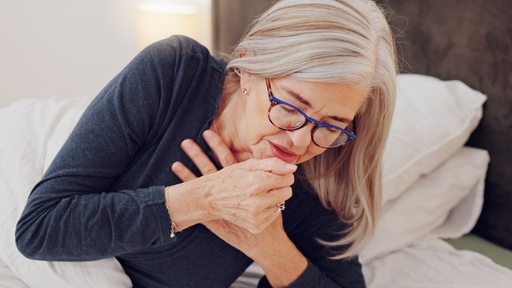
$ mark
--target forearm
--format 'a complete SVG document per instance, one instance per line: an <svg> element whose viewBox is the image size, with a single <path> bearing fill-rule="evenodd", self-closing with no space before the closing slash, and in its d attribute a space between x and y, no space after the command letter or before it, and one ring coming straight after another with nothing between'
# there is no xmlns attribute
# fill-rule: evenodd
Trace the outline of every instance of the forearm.
<svg viewBox="0 0 512 288"><path fill-rule="evenodd" d="M297 279L306 270L308 263L307 259L303 255L288 238L276 241L272 245L265 247L264 251L255 252L254 260L261 266L265 273L267 279L272 287L287 287Z"/></svg>
<svg viewBox="0 0 512 288"><path fill-rule="evenodd" d="M26 257L39 260L56 261L80 261L95 260L118 255L140 248L158 244L167 239L169 222L164 204L163 187L153 187L139 190L81 195L79 194L67 197L51 198L48 191L35 191L29 199L26 207L18 223L16 231L16 243L19 249Z"/></svg>
<svg viewBox="0 0 512 288"><path fill-rule="evenodd" d="M311 287L320 288L364 288L364 282L355 283L354 285L349 284L347 285L342 285L335 282L331 279L323 272L311 262L309 260L306 270L296 279L290 284L284 287L291 288L307 288ZM266 276L260 280L258 284L258 288L281 287L279 286L275 286L270 283Z"/></svg>
<svg viewBox="0 0 512 288"><path fill-rule="evenodd" d="M265 252L261 251L255 252L257 256L254 256L255 262L261 266L265 273L265 278L261 280L258 287L278 287L301 288L318 287L335 288L344 287L336 283L310 261L290 242L286 241L273 241L274 245L267 247ZM347 287L364 287L357 284L356 285Z"/></svg>

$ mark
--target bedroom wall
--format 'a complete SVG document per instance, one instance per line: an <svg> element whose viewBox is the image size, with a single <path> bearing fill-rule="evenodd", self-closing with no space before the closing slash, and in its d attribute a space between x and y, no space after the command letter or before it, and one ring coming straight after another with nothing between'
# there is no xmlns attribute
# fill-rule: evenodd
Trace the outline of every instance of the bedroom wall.
<svg viewBox="0 0 512 288"><path fill-rule="evenodd" d="M214 30L213 45L214 50L224 53L230 54L238 42L240 38L246 30L249 23L253 20L267 8L277 1L275 0L253 0L249 1L231 0L215 0L212 2Z"/></svg>
<svg viewBox="0 0 512 288"><path fill-rule="evenodd" d="M39 97L37 98L78 96L95 94L136 54L135 24L136 10L136 0L91 0L87 1L65 0L51 0L43 1L18 0L14 1L3 1L0 11L0 107L17 99Z"/></svg>

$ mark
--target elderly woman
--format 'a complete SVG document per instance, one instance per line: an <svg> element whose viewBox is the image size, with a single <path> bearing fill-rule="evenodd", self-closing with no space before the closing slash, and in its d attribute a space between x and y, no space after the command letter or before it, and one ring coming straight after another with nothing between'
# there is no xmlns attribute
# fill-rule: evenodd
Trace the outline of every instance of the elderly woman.
<svg viewBox="0 0 512 288"><path fill-rule="evenodd" d="M16 239L19 250L28 258L52 261L86 261L116 256L135 287L228 287L254 260L265 272L259 287L365 287L357 254L372 236L379 208L381 188L380 162L391 119L395 95L395 56L393 40L383 13L373 2L365 0L281 0L255 21L228 61L212 57L207 49L191 39L175 36L154 44L144 50L104 88L90 105L39 183L34 187L17 227Z"/></svg>

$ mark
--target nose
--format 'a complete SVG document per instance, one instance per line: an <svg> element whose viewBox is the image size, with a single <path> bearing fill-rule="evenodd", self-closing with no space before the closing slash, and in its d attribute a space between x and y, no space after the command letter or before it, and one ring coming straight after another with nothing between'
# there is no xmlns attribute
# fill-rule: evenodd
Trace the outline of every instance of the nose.
<svg viewBox="0 0 512 288"><path fill-rule="evenodd" d="M299 129L291 131L285 131L289 134L288 135L292 141L294 146L299 147L308 147L312 142L312 138L311 134L314 127L314 123L308 123L303 127Z"/></svg>

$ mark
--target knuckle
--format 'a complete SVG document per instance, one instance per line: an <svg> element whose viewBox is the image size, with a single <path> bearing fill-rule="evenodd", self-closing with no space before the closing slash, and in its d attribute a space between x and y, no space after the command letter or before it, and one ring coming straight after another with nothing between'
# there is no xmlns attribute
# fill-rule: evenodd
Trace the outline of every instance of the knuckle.
<svg viewBox="0 0 512 288"><path fill-rule="evenodd" d="M248 216L251 222L255 222L255 218L258 217L259 213L260 213L261 209L260 209L254 205L250 207L249 206L248 212Z"/></svg>
<svg viewBox="0 0 512 288"><path fill-rule="evenodd" d="M287 174L289 175L285 175L287 176L287 180L289 181L290 185L294 183L295 178L293 174Z"/></svg>
<svg viewBox="0 0 512 288"><path fill-rule="evenodd" d="M258 234L260 233L258 229L254 227L250 226L252 227L247 227L247 228L249 231L250 232L253 234Z"/></svg>
<svg viewBox="0 0 512 288"><path fill-rule="evenodd" d="M256 183L252 183L248 185L247 184L248 194L250 197L254 197L260 194L260 188L258 184Z"/></svg>
<svg viewBox="0 0 512 288"><path fill-rule="evenodd" d="M284 192L283 195L285 198L285 200L287 200L291 198L293 194L293 192L291 188L292 187L285 187L283 192Z"/></svg>
<svg viewBox="0 0 512 288"><path fill-rule="evenodd" d="M249 164L251 166L257 165L255 164L259 161L255 158L251 158L245 161L245 163Z"/></svg>
<svg viewBox="0 0 512 288"><path fill-rule="evenodd" d="M223 165L224 166L228 166L233 164L237 162L235 160L233 156L234 155L228 154L227 155L223 155L220 160L220 161Z"/></svg>
<svg viewBox="0 0 512 288"><path fill-rule="evenodd" d="M264 186L263 186L265 182L260 178L262 177L255 176L254 177L250 177L245 185L244 185L249 192L250 197L251 196L255 196L259 195L262 191Z"/></svg>
<svg viewBox="0 0 512 288"><path fill-rule="evenodd" d="M216 172L217 170L213 167L207 167L205 168L204 169L204 174L211 174Z"/></svg>
<svg viewBox="0 0 512 288"><path fill-rule="evenodd" d="M264 228L265 227L256 227L256 230L255 228L253 233L255 234L259 234L263 232Z"/></svg>
<svg viewBox="0 0 512 288"><path fill-rule="evenodd" d="M258 223L252 223L248 226L250 226L249 231L254 234L258 234L262 232L265 228L266 227Z"/></svg>
<svg viewBox="0 0 512 288"><path fill-rule="evenodd" d="M272 166L273 167L281 168L284 167L285 164L287 164L286 162L278 158L271 158L268 160L272 161L270 163Z"/></svg>
<svg viewBox="0 0 512 288"><path fill-rule="evenodd" d="M274 165L279 165L283 163L283 161L278 158L272 157L274 158L268 158L271 164Z"/></svg>

